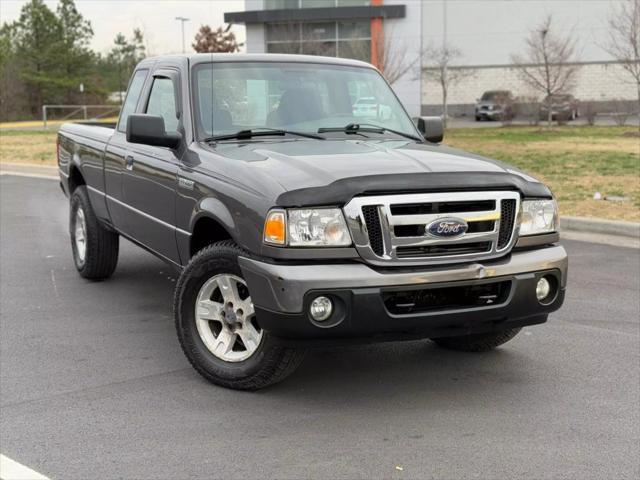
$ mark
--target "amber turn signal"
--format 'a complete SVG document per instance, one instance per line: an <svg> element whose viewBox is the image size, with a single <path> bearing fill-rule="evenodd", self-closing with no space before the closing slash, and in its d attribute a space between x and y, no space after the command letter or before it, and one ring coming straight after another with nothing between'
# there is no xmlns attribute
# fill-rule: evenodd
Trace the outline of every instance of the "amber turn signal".
<svg viewBox="0 0 640 480"><path fill-rule="evenodd" d="M284 245L286 242L286 223L285 212L280 210L268 212L269 213L265 222L264 233L264 239L265 243Z"/></svg>

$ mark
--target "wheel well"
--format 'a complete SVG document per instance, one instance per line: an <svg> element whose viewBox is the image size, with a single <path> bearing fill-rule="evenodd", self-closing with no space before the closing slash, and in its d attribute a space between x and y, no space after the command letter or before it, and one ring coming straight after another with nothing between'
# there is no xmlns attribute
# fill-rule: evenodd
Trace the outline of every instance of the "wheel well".
<svg viewBox="0 0 640 480"><path fill-rule="evenodd" d="M78 167L72 165L70 171L68 183L69 187L69 192L72 194L77 187L81 185L87 185Z"/></svg>
<svg viewBox="0 0 640 480"><path fill-rule="evenodd" d="M232 239L231 235L228 232L219 222L208 217L202 217L195 224L191 238L190 247L190 256L194 255L199 251L209 245L224 240Z"/></svg>

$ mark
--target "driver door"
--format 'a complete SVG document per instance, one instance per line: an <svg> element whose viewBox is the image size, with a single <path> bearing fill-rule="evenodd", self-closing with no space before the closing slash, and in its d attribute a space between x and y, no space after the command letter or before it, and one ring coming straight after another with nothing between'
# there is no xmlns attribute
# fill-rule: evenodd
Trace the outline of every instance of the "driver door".
<svg viewBox="0 0 640 480"><path fill-rule="evenodd" d="M181 148L176 149L138 144L128 143L128 157L125 163L125 170L123 178L123 192L124 202L130 207L127 222L127 230L134 239L160 255L176 263L180 262L175 238L176 190L177 177ZM165 68L154 71L152 82L148 92L144 113L163 116L166 132L180 132L184 135L180 119L179 97L180 76L178 70Z"/></svg>

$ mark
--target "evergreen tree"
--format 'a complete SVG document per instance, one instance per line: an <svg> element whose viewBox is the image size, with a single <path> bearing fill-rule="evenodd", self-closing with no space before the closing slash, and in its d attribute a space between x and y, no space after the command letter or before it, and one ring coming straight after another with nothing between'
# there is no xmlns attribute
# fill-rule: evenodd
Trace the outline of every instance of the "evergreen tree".
<svg viewBox="0 0 640 480"><path fill-rule="evenodd" d="M14 33L16 60L20 66L20 77L25 82L31 111L36 114L39 107L49 98L56 95L56 74L60 58L59 52L55 51L59 47L60 31L60 24L54 13L46 6L42 0L32 0L22 8L19 19L10 27Z"/></svg>
<svg viewBox="0 0 640 480"><path fill-rule="evenodd" d="M62 56L61 73L67 87L65 97L67 103L75 103L73 97L77 95L79 84L83 83L87 92L95 91L94 84L90 79L95 61L95 56L89 48L89 43L93 35L93 30L89 21L85 20L77 10L73 0L60 0L57 9L60 31L60 44L59 51Z"/></svg>
<svg viewBox="0 0 640 480"><path fill-rule="evenodd" d="M13 25L5 24L0 29L0 121L5 121L23 116L27 113L28 107L26 99L24 84L20 78L19 71L19 67L16 62L15 49L15 29Z"/></svg>
<svg viewBox="0 0 640 480"><path fill-rule="evenodd" d="M18 20L10 24L5 24L0 31L0 68L3 90L1 95L3 119L11 113L15 116L27 110L33 116L39 116L42 105L48 103L74 103L78 98L78 87L80 83L86 84L89 91L99 91L91 79L95 71L95 56L89 48L89 43L93 35L91 25L78 11L73 0L61 0L55 13L41 0L32 0L23 6Z"/></svg>
<svg viewBox="0 0 640 480"><path fill-rule="evenodd" d="M134 29L133 36L129 41L122 33L118 33L114 40L114 46L108 53L104 67L107 69L109 80L107 84L113 89L120 92L120 104L123 100L123 92L126 91L129 79L137 63L145 58L145 50L143 34L140 29Z"/></svg>

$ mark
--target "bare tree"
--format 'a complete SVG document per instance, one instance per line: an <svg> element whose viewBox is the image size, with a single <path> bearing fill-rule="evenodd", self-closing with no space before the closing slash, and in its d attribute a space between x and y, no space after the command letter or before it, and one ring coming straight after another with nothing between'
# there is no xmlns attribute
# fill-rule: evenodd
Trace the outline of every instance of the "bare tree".
<svg viewBox="0 0 640 480"><path fill-rule="evenodd" d="M604 48L608 53L622 63L622 67L626 71L636 84L638 95L638 110L640 114L640 0L627 0L620 6L608 20L609 38L608 44Z"/></svg>
<svg viewBox="0 0 640 480"><path fill-rule="evenodd" d="M471 76L475 73L473 69L461 67L452 68L452 64L462 56L461 51L455 47L446 44L440 47L435 47L427 48L423 54L425 69L425 76L432 79L440 85L442 94L443 122L446 128L448 117L448 96L451 88L466 78Z"/></svg>
<svg viewBox="0 0 640 480"><path fill-rule="evenodd" d="M375 43L373 51L376 57L371 59L386 79L389 84L392 85L405 76L410 71L416 67L420 60L420 53L416 55L412 58L407 56L407 46L397 41L397 37L393 34L393 31L386 30L381 32L376 39L371 40Z"/></svg>
<svg viewBox="0 0 640 480"><path fill-rule="evenodd" d="M195 37L195 42L191 45L197 53L230 53L237 52L243 44L237 42L235 35L230 29L232 24L228 24L226 28L219 27L215 30L211 29L208 25L202 25Z"/></svg>
<svg viewBox="0 0 640 480"><path fill-rule="evenodd" d="M383 75L389 84L392 85L416 68L419 63L421 56L420 52L412 56L407 55L408 46L400 40L400 37L395 35L393 30L387 28L371 39L371 44L367 41L355 40L340 43L340 57L353 58L369 62L376 66Z"/></svg>
<svg viewBox="0 0 640 480"><path fill-rule="evenodd" d="M552 29L552 18L550 14L538 27L531 31L526 41L526 52L524 56L518 55L512 55L512 62L517 69L523 81L535 90L545 95L547 104L547 122L550 127L552 120L552 111L554 95L566 92L573 87L579 66L575 64L576 50L575 42L571 35L563 37L555 33Z"/></svg>

